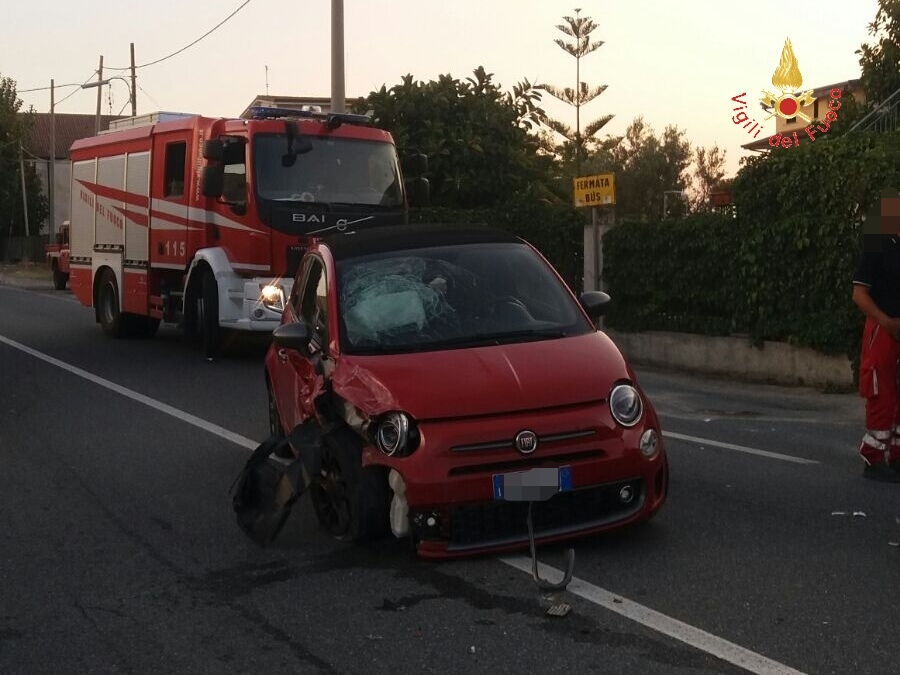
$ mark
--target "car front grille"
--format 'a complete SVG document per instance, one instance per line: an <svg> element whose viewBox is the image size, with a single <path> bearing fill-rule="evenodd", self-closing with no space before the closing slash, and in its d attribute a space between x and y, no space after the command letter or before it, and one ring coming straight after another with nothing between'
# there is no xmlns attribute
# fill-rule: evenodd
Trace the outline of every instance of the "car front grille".
<svg viewBox="0 0 900 675"><path fill-rule="evenodd" d="M533 502L532 513L535 538L573 532L622 520L639 511L644 503L644 488L642 478L628 480L557 494L545 502ZM522 542L528 540L527 519L528 502L491 501L450 509L450 533L448 550L457 550ZM634 497L627 505L619 499L620 490L627 485L634 490Z"/></svg>

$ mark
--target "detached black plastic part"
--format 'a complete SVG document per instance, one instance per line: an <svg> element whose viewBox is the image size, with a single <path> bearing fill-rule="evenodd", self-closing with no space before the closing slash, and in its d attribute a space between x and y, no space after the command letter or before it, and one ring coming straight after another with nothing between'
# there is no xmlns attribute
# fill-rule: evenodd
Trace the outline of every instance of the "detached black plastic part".
<svg viewBox="0 0 900 675"><path fill-rule="evenodd" d="M321 429L314 421L310 420L295 429L288 438L273 434L254 450L232 487L234 508L238 525L251 540L264 547L272 543L282 529L296 500L301 496L321 469ZM273 458L292 454L288 446L293 445L303 448L299 458L289 463Z"/></svg>

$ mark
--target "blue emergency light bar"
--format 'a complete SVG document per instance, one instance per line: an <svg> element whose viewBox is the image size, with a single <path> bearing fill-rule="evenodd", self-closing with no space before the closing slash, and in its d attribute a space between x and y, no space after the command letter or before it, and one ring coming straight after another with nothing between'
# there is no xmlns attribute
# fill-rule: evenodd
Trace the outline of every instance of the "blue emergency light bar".
<svg viewBox="0 0 900 675"><path fill-rule="evenodd" d="M359 114L322 112L306 110L301 110L273 107L251 107L249 111L251 119L309 118L323 120L331 126L337 126L342 123L363 124L370 124L372 120L368 115Z"/></svg>

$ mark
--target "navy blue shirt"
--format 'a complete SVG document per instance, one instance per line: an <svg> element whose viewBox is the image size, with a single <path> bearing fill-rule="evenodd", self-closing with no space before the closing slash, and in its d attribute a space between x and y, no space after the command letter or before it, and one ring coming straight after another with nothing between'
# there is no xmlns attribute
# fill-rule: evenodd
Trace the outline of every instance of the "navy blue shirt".
<svg viewBox="0 0 900 675"><path fill-rule="evenodd" d="M900 238L896 235L866 235L864 249L859 260L853 283L868 287L871 296L878 308L890 317L900 317Z"/></svg>

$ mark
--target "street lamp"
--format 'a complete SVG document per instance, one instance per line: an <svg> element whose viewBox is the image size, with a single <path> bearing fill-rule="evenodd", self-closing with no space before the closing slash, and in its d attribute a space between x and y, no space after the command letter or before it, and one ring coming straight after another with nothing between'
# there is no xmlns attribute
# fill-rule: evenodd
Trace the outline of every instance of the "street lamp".
<svg viewBox="0 0 900 675"><path fill-rule="evenodd" d="M129 92L129 99L131 103L132 113L132 117L136 117L136 102L135 93L132 87L126 78L119 76L113 76L106 79L103 79L93 82L86 83L81 85L81 89L87 89L101 87L108 84L113 80L120 80L124 82ZM96 121L96 132L99 133L100 127L100 116L99 107L100 93L98 93L98 109Z"/></svg>

